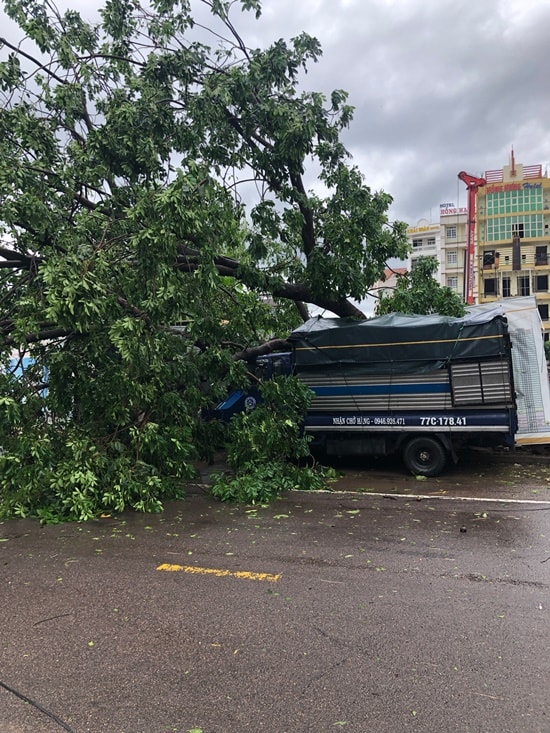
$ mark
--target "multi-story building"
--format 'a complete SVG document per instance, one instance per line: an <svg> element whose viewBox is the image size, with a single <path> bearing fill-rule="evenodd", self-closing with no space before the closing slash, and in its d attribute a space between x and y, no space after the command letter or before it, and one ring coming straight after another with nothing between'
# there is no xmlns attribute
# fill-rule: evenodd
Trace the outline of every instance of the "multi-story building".
<svg viewBox="0 0 550 733"><path fill-rule="evenodd" d="M468 221L467 208L463 207L458 207L453 203L446 202L440 205L440 225L441 229L440 240L441 245L439 254L440 266L440 284L448 287L458 294L462 296L464 292L464 283L465 261L467 238L467 225Z"/></svg>
<svg viewBox="0 0 550 733"><path fill-rule="evenodd" d="M430 223L426 220L420 220L416 226L407 228L407 237L411 250L407 269L411 269L415 266L415 261L421 257L431 256L438 260L438 273L435 277L439 277L439 271L441 266L440 259L440 223Z"/></svg>
<svg viewBox="0 0 550 733"><path fill-rule="evenodd" d="M550 334L550 262L548 254L550 246L550 180L542 171L542 165L517 165L512 154L511 163L500 170L492 170L485 173L486 186L479 188L477 195L477 249L475 262L477 275L478 302L486 302L508 297L530 295L535 296L539 312L544 323L546 339Z"/></svg>
<svg viewBox="0 0 550 733"><path fill-rule="evenodd" d="M516 164L512 153L510 164L501 169L484 172L486 184L477 190L476 221L473 262L470 271L472 279L470 291L465 276L469 213L467 207L448 203L440 204L439 223L429 223L423 220L406 231L412 251L406 268L411 270L419 256L435 256L439 263L437 280L464 297L469 290L473 295L473 303L489 302L509 297L530 295L535 297L544 326L546 340L550 337L550 180L540 165L528 165Z"/></svg>
<svg viewBox="0 0 550 733"><path fill-rule="evenodd" d="M434 276L440 284L445 285L462 296L464 289L464 274L466 245L467 207L458 207L453 203L440 203L439 222L431 223L426 220L420 220L416 226L407 228L407 236L411 250L407 263L407 269L411 271L419 257L432 256L438 261L438 269Z"/></svg>

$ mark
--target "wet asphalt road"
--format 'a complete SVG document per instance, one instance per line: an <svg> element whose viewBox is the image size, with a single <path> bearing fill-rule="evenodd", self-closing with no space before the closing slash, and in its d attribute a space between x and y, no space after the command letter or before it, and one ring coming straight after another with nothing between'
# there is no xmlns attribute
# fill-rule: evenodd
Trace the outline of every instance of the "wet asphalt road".
<svg viewBox="0 0 550 733"><path fill-rule="evenodd" d="M444 479L419 482L386 465L363 473L351 467L335 486L361 492L286 495L268 508L235 507L212 502L200 487L192 488L186 501L169 505L163 515L108 517L92 523L43 527L24 519L0 524L1 682L45 708L41 711L0 687L0 733L86 733L234 733L264 731L268 733L398 733L405 730L426 733L550 733L550 497L548 463L480 462L470 461Z"/></svg>

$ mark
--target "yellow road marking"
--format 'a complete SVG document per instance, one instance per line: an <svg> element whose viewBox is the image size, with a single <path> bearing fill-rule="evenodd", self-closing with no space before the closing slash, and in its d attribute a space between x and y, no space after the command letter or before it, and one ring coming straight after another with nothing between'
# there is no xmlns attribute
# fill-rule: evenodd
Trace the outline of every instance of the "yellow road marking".
<svg viewBox="0 0 550 733"><path fill-rule="evenodd" d="M207 568L192 566L185 566L165 563L158 566L156 570L171 572L185 572L195 574L214 575L218 577L233 577L251 580L261 581L276 582L280 579L281 574L258 573L245 571L232 571L223 569Z"/></svg>

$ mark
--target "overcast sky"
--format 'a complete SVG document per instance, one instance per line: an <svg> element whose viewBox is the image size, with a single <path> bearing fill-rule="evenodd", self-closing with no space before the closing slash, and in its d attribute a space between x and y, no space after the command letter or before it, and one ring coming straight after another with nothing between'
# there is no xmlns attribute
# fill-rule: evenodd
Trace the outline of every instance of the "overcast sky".
<svg viewBox="0 0 550 733"><path fill-rule="evenodd" d="M550 156L550 0L323 0L265 0L261 31L264 38L290 37L303 29L320 39L324 55L308 76L308 83L319 89L345 88L356 110L354 120L346 136L346 144L370 186L390 193L394 199L391 215L414 226L421 217L438 221L440 202L466 203L465 187L456 176L461 169L478 176L508 163L513 145L516 163L549 165Z"/></svg>
<svg viewBox="0 0 550 733"><path fill-rule="evenodd" d="M305 31L318 38L324 51L320 62L311 67L305 81L307 88L328 93L336 87L349 91L349 101L356 109L354 119L344 141L369 185L376 190L383 189L395 198L390 217L415 225L422 219L439 221L439 204L446 201L466 206L465 188L456 176L461 169L476 175L507 165L513 145L516 163L549 165L550 157L550 0L329 0L263 0L263 15L258 22L249 14L234 13L233 21L250 47L265 46L280 38L289 38ZM90 20L101 0L76 0L57 4L74 7ZM0 32L9 33L4 22Z"/></svg>

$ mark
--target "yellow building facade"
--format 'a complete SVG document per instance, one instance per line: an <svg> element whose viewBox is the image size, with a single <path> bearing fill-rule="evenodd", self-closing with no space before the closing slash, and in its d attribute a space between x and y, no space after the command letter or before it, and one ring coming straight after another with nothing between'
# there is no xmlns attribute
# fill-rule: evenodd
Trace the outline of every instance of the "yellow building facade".
<svg viewBox="0 0 550 733"><path fill-rule="evenodd" d="M544 325L546 338L550 335L550 180L539 165L514 164L513 155L511 163L500 170L487 171L485 175L486 185L480 188L477 193L475 283L477 302L487 302L515 296L534 296Z"/></svg>

